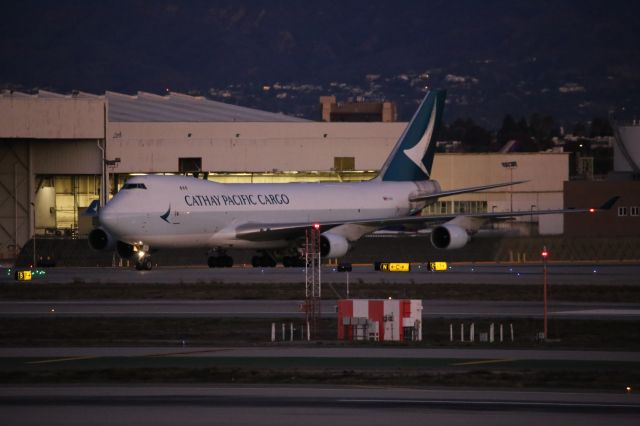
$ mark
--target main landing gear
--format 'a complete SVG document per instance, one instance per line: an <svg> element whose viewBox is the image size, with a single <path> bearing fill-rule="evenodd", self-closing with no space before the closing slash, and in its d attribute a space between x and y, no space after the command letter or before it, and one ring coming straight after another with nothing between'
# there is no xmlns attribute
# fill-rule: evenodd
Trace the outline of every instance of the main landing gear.
<svg viewBox="0 0 640 426"><path fill-rule="evenodd" d="M233 258L225 254L221 255L213 256L208 256L208 265L210 268L221 267L232 267L234 262L233 263Z"/></svg>
<svg viewBox="0 0 640 426"><path fill-rule="evenodd" d="M253 257L251 262L253 267L274 267L278 264L277 256L263 250L259 255ZM295 256L281 256L283 267L305 267L305 262L303 257L293 255Z"/></svg>
<svg viewBox="0 0 640 426"><path fill-rule="evenodd" d="M283 266L286 267L304 267L305 265L305 259L299 256L284 256L282 260Z"/></svg>
<svg viewBox="0 0 640 426"><path fill-rule="evenodd" d="M251 261L253 267L275 267L277 263L276 259L271 256L267 253L265 252L261 252L263 253L259 256L253 256L252 259L252 263Z"/></svg>

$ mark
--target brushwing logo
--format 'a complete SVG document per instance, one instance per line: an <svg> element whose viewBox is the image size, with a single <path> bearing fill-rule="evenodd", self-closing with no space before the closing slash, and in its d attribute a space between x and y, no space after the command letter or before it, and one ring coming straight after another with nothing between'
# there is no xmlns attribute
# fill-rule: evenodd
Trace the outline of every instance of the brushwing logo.
<svg viewBox="0 0 640 426"><path fill-rule="evenodd" d="M427 128L419 142L411 148L403 150L403 153L424 172L427 177L431 177L422 161L423 157L429 146L432 136L435 124L436 112L436 108L434 103Z"/></svg>
<svg viewBox="0 0 640 426"><path fill-rule="evenodd" d="M171 222L167 219L170 215L171 209L171 205L169 205L169 207L167 211L164 214L160 215L161 219L170 224L180 224L176 222Z"/></svg>

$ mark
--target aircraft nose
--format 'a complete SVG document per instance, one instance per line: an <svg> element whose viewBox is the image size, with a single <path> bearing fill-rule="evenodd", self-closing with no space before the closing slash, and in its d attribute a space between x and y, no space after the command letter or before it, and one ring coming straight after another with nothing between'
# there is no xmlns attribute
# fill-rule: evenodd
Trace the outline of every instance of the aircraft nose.
<svg viewBox="0 0 640 426"><path fill-rule="evenodd" d="M116 212L112 211L114 210L108 206L105 206L100 212L99 217L99 221L102 226L107 229L113 230L117 225L118 220Z"/></svg>

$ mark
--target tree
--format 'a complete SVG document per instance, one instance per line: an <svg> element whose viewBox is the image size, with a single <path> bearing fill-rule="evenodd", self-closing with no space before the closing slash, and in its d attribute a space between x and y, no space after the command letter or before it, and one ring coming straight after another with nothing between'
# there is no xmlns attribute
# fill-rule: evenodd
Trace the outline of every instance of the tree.
<svg viewBox="0 0 640 426"><path fill-rule="evenodd" d="M591 122L590 133L590 137L611 136L614 134L608 120L604 118L600 117L595 117Z"/></svg>

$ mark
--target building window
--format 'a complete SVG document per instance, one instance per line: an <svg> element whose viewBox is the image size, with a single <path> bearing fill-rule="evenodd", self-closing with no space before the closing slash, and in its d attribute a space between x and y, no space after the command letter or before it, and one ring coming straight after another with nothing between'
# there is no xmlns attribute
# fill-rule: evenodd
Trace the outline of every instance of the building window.
<svg viewBox="0 0 640 426"><path fill-rule="evenodd" d="M201 156L197 158L179 158L179 173L187 173L202 172L202 161Z"/></svg>
<svg viewBox="0 0 640 426"><path fill-rule="evenodd" d="M640 207L638 206L634 206L630 207L630 216L639 216Z"/></svg>
<svg viewBox="0 0 640 426"><path fill-rule="evenodd" d="M355 157L334 157L334 169L336 172L347 171L351 171L355 170Z"/></svg>
<svg viewBox="0 0 640 426"><path fill-rule="evenodd" d="M462 214L469 213L483 213L487 212L487 201L454 201L453 208L453 213L458 213Z"/></svg>
<svg viewBox="0 0 640 426"><path fill-rule="evenodd" d="M627 207L619 207L618 210L618 216L627 216Z"/></svg>

